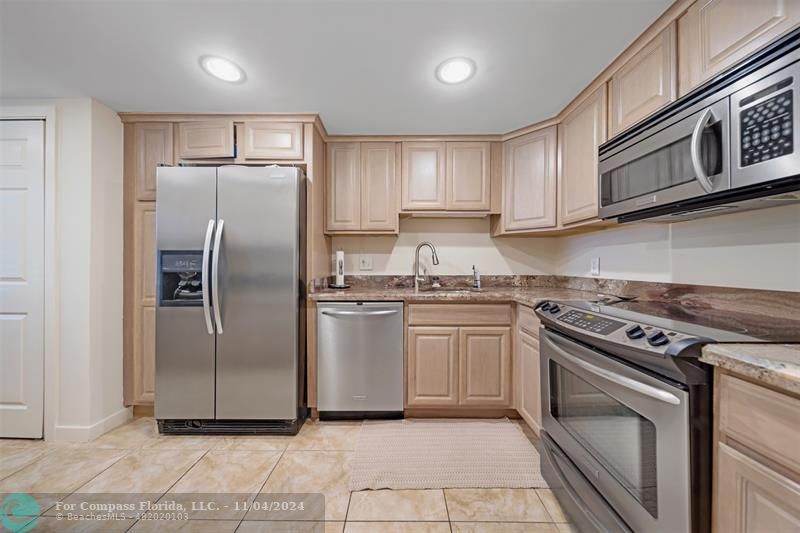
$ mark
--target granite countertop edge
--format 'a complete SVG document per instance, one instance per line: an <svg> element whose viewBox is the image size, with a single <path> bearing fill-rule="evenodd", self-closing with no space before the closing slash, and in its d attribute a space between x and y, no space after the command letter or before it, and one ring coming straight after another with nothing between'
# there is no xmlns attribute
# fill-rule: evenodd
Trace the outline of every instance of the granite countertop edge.
<svg viewBox="0 0 800 533"><path fill-rule="evenodd" d="M800 344L708 344L703 349L703 354L700 361L764 383L796 395L800 395Z"/></svg>

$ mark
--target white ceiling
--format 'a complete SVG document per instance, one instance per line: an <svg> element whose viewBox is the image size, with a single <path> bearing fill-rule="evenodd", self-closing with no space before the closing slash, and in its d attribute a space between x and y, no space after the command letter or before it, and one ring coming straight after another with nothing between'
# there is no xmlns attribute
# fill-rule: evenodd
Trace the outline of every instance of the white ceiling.
<svg viewBox="0 0 800 533"><path fill-rule="evenodd" d="M0 0L0 95L13 98L91 96L120 111L231 112L319 112L330 134L502 133L555 115L672 2L668 0L291 0L210 1L166 0ZM229 57L245 69L248 78L245 84L232 85L212 79L198 68L198 57L207 53ZM445 86L435 80L434 69L444 58L464 55L476 60L478 74L463 86Z"/></svg>

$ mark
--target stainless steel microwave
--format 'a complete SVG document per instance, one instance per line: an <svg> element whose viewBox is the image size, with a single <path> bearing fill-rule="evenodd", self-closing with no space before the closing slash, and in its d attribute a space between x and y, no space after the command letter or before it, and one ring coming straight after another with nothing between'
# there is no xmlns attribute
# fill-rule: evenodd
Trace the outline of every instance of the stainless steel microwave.
<svg viewBox="0 0 800 533"><path fill-rule="evenodd" d="M671 104L654 116L601 146L599 156L599 215L605 219L615 218L622 222L639 220L658 221L675 221L739 210L755 209L800 201L800 29L775 45Z"/></svg>

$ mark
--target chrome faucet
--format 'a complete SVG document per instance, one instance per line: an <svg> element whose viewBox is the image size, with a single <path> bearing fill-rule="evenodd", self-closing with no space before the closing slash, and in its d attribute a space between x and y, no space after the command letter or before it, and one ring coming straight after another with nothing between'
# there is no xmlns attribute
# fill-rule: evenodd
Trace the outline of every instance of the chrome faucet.
<svg viewBox="0 0 800 533"><path fill-rule="evenodd" d="M433 265L439 265L439 259L436 250L433 244L427 241L423 241L416 247L414 267L414 287L415 291L418 291L420 287L420 282L425 282L427 276L423 275L420 275L419 268L419 260L420 250L423 246L427 246L431 249Z"/></svg>

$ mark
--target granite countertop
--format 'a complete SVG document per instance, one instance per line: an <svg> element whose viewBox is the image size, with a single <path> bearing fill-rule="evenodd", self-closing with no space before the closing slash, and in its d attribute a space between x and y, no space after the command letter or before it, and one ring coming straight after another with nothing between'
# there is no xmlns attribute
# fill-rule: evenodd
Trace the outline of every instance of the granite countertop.
<svg viewBox="0 0 800 533"><path fill-rule="evenodd" d="M415 292L413 288L373 288L355 287L347 290L338 290L328 289L308 294L309 299L316 301L387 301L457 303L477 303L514 302L526 305L533 306L544 300L579 300L596 299L597 293L571 289L545 288L534 287L528 288L513 288L489 287L476 292L465 289L461 291L423 291Z"/></svg>
<svg viewBox="0 0 800 533"><path fill-rule="evenodd" d="M717 366L795 394L800 394L800 344L711 344L704 347L702 357L700 361Z"/></svg>

